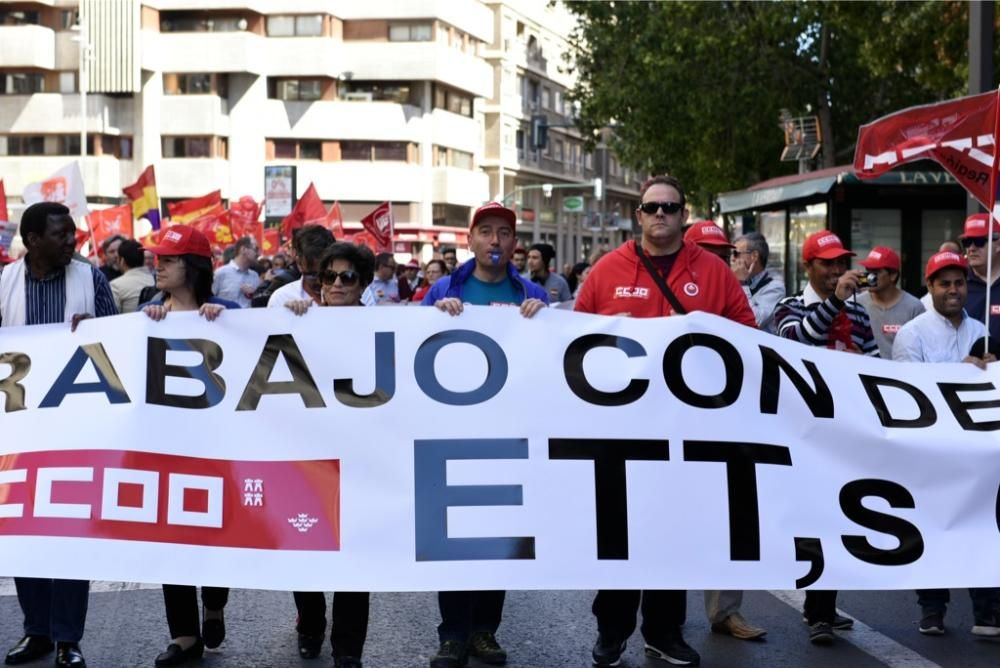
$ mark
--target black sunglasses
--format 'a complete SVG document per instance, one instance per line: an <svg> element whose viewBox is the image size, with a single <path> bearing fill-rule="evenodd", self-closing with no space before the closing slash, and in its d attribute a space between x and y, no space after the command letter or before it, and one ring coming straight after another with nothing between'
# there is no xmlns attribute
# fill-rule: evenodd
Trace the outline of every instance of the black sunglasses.
<svg viewBox="0 0 1000 668"><path fill-rule="evenodd" d="M335 284L339 277L341 284L345 287L349 287L358 283L359 279L359 274L352 270L341 271L343 272L327 271L318 276L322 284L331 286Z"/></svg>
<svg viewBox="0 0 1000 668"><path fill-rule="evenodd" d="M961 239L961 243L964 248L969 248L973 246L980 248L984 247L987 242L987 237L979 237L967 238L969 237ZM994 244L997 240L997 237L994 237Z"/></svg>
<svg viewBox="0 0 1000 668"><path fill-rule="evenodd" d="M676 214L683 208L683 204L676 202L644 202L639 207L642 212L650 215L655 214L657 210L662 208L665 214Z"/></svg>

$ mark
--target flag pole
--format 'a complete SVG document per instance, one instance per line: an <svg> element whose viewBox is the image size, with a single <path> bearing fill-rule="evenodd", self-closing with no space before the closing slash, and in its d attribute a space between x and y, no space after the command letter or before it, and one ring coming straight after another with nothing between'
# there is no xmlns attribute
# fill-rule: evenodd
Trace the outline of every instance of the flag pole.
<svg viewBox="0 0 1000 668"><path fill-rule="evenodd" d="M996 221L998 160L1000 160L1000 122L1000 88L998 88L995 100L993 140L994 146L993 150L994 154L993 163L990 174L989 211L989 222L986 251L987 258L984 318L985 331L984 338L984 356L989 352L990 321L992 308L991 303L991 291L993 282L992 271L993 237L993 228Z"/></svg>

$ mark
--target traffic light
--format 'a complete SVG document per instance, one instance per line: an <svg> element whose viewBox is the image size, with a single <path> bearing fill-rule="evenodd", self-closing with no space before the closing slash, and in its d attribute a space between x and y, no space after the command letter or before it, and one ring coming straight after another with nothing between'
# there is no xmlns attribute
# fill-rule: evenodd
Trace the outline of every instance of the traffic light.
<svg viewBox="0 0 1000 668"><path fill-rule="evenodd" d="M543 150L547 144L547 136L548 126L546 117L542 114L535 114L531 116L530 139L531 145L534 150Z"/></svg>

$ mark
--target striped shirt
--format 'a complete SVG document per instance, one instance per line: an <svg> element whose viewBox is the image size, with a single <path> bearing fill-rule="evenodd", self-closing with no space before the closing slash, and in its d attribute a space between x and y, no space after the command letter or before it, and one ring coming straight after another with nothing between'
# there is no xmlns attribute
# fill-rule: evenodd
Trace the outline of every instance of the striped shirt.
<svg viewBox="0 0 1000 668"><path fill-rule="evenodd" d="M27 325L60 323L65 321L66 295L66 272L64 266L55 269L40 280L34 278L26 262L25 271L25 321ZM94 284L95 314L100 317L118 314L110 287L106 279L99 269L91 266Z"/></svg>
<svg viewBox="0 0 1000 668"><path fill-rule="evenodd" d="M782 299L776 308L774 320L777 324L779 336L815 346L829 347L830 343L828 336L835 317L844 310L850 325L851 340L859 351L866 355L878 357L879 351L873 335L869 316L863 306L857 303L856 299L844 301L833 295L825 300L820 298L809 284L804 291L796 295Z"/></svg>

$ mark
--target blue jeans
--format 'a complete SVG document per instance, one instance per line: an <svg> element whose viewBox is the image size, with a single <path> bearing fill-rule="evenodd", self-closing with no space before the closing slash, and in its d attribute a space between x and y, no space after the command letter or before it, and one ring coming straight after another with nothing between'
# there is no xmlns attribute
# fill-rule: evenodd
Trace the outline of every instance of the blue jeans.
<svg viewBox="0 0 1000 668"><path fill-rule="evenodd" d="M14 578L19 603L24 615L24 631L26 635L34 635L46 637L54 642L79 643L83 636L88 606L89 590L89 581L34 578Z"/></svg>

